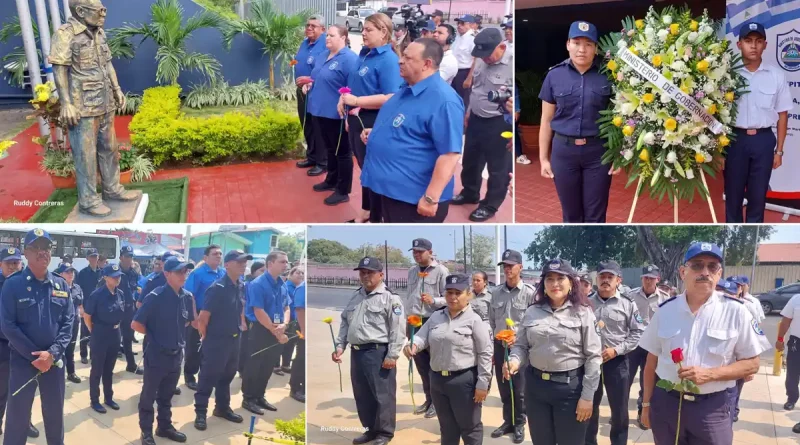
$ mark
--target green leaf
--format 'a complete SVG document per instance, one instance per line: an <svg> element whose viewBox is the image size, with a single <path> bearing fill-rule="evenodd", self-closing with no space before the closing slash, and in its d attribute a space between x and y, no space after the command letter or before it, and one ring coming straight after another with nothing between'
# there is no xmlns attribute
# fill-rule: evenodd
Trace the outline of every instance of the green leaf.
<svg viewBox="0 0 800 445"><path fill-rule="evenodd" d="M639 152L641 149L644 142L646 131L645 132L644 130L640 132L637 142L636 148L636 152Z"/></svg>
<svg viewBox="0 0 800 445"><path fill-rule="evenodd" d="M656 386L663 389L667 391L671 391L675 388L676 384L668 380L662 379L656 383Z"/></svg>
<svg viewBox="0 0 800 445"><path fill-rule="evenodd" d="M693 382L689 380L685 380L684 383L684 387L686 388L686 392L690 392L696 394L700 394L700 390L698 386Z"/></svg>

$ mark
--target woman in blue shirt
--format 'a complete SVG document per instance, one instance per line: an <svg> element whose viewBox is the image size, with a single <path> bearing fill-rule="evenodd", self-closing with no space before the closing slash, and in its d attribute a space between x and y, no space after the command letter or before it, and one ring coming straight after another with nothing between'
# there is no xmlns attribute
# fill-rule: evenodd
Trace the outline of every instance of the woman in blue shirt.
<svg viewBox="0 0 800 445"><path fill-rule="evenodd" d="M349 76L355 70L357 63L357 55L347 47L348 31L343 25L330 25L325 42L327 50L320 55L315 64L311 74L312 83L305 85L303 90L308 92L308 111L312 118L314 151L327 150L328 172L324 181L313 187L316 192L333 191L323 202L327 205L332 206L349 201L349 194L352 188L353 165L351 147L344 131L344 122L337 109L341 88L346 87Z"/></svg>
<svg viewBox="0 0 800 445"><path fill-rule="evenodd" d="M399 89L403 82L399 69L399 59L392 42L393 26L391 19L386 14L378 13L365 18L362 34L364 45L358 57L358 65L348 80L348 85L352 90L350 94L343 94L340 98L338 107L340 116L347 116L348 137L350 146L355 154L359 166L362 170L366 155L366 145L360 138L363 128L372 128L380 108ZM375 223L381 222L380 198L373 195L369 189L362 186L362 211L359 217L348 222L362 223L369 221ZM358 116L349 113L360 107Z"/></svg>

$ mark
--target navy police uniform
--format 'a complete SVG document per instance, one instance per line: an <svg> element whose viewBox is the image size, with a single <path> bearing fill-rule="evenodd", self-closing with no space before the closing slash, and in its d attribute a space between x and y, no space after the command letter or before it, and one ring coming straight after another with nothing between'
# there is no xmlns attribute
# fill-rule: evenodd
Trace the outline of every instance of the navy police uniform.
<svg viewBox="0 0 800 445"><path fill-rule="evenodd" d="M90 344L92 351L92 356L90 378L90 397L92 408L104 414L105 410L99 402L100 382L102 378L104 398L106 404L113 407L113 393L112 384L113 372L121 339L120 326L124 316L124 292L118 287L112 290L104 284L92 293L84 307L84 313L91 317L92 333ZM103 268L103 276L113 278L121 277L123 273L117 264L110 264Z"/></svg>
<svg viewBox="0 0 800 445"><path fill-rule="evenodd" d="M122 348L127 364L127 371L141 375L142 371L137 369L137 365L132 348L132 344L134 339L134 332L131 326L131 322L136 311L136 295L141 290L138 286L140 275L132 267L127 270L120 268L122 273L119 288L123 294L124 307L123 317L121 324ZM125 256L133 257L133 250L132 246L123 246L120 251L120 257Z"/></svg>
<svg viewBox="0 0 800 445"><path fill-rule="evenodd" d="M563 221L567 223L605 223L611 179L608 165L604 165L601 158L605 151L604 142L599 136L599 127L596 122L600 117L599 112L608 108L611 95L611 84L606 75L601 73L598 60L583 74L576 69L571 60L567 60L551 68L545 79L539 97L542 101L555 105L556 109L550 124L553 134L550 153L552 170L557 193L562 207ZM570 39L584 37L597 43L597 29L590 23L579 21L572 24L569 34Z"/></svg>
<svg viewBox="0 0 800 445"><path fill-rule="evenodd" d="M9 393L8 383L10 367L10 349L8 340L0 330L0 432L2 429L2 420L4 416ZM9 261L21 261L21 252L14 247L3 248L0 252L0 261L4 262ZM15 272L7 277L0 272L0 292L6 280L20 272Z"/></svg>
<svg viewBox="0 0 800 445"><path fill-rule="evenodd" d="M166 285L166 278L163 272L164 271L153 274L146 282L138 296L137 301L137 305L143 304L144 298L158 288ZM171 252L166 252L161 256L162 263L171 257L176 256L175 252L169 251ZM143 355L147 349L148 338L146 333L142 345Z"/></svg>
<svg viewBox="0 0 800 445"><path fill-rule="evenodd" d="M212 284L219 279L225 276L225 271L221 266L213 270L206 262L192 271L185 283L184 288L194 296L194 303L193 310L196 316L203 309L205 294ZM200 336L199 331L191 325L187 327L186 341L187 343L185 354L186 353L184 368L184 381L189 389L196 390L196 375L200 368L202 354Z"/></svg>
<svg viewBox="0 0 800 445"><path fill-rule="evenodd" d="M58 366L70 341L74 319L74 313L66 280L47 271L41 281L28 266L21 273L15 274L6 280L0 294L0 326L11 348L9 390L15 391L40 372L31 363L38 358L32 352L47 351L52 355L53 365L38 377L38 385L47 440L47 444L64 445L64 414L65 378L63 367ZM24 445L29 428L33 400L36 392L37 385L28 385L8 401L4 445ZM42 239L52 242L50 235L42 229L34 229L26 234L25 245L29 246Z"/></svg>
<svg viewBox="0 0 800 445"><path fill-rule="evenodd" d="M75 375L75 367L74 354L75 348L78 338L80 324L77 320L80 310L78 309L84 305L84 297L82 289L74 280L69 290L75 314L76 320L73 324L71 340L65 352L66 370L69 379L75 383L81 383L80 378ZM65 272L71 271L77 275L77 272L71 263L62 263L53 273L60 275Z"/></svg>
<svg viewBox="0 0 800 445"><path fill-rule="evenodd" d="M81 288L85 297L89 297L97 287L102 275L101 267L93 270L91 266L87 266L79 272L76 278L76 282ZM80 324L80 343L79 347L81 360L84 364L88 363L89 352L88 351L90 338L90 334L84 321L81 317ZM99 257L98 251L93 248L88 249L86 257Z"/></svg>
<svg viewBox="0 0 800 445"><path fill-rule="evenodd" d="M800 318L800 295L794 295L781 311L780 315L789 321L788 331L784 334L788 337L784 347L784 353L786 357L786 369L785 388L787 401L784 405L784 409L788 411L793 410L800 397L800 391L798 387L800 386ZM778 342L783 343L784 337L778 337Z"/></svg>

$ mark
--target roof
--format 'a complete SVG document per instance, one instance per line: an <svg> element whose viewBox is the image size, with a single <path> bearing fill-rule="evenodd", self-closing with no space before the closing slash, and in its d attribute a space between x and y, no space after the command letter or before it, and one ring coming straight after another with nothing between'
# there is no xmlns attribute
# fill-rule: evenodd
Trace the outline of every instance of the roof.
<svg viewBox="0 0 800 445"><path fill-rule="evenodd" d="M519 10L522 9L535 8L559 6L576 5L592 3L603 3L617 1L622 1L620 0L517 0L515 3L515 9Z"/></svg>
<svg viewBox="0 0 800 445"><path fill-rule="evenodd" d="M193 240L200 237L208 237L209 233L213 236L217 236L226 237L248 246L252 245L253 242L233 232L204 232L202 233L192 234L191 239Z"/></svg>
<svg viewBox="0 0 800 445"><path fill-rule="evenodd" d="M777 243L775 244L760 244L758 250L758 261L761 263L800 263L800 243Z"/></svg>

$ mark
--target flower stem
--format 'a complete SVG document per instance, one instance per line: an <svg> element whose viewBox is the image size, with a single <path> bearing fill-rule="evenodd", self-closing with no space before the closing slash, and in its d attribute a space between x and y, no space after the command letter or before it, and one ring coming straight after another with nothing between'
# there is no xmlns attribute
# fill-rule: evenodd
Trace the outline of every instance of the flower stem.
<svg viewBox="0 0 800 445"><path fill-rule="evenodd" d="M337 363L339 370L340 391L341 392L343 392L342 376L341 365L340 363ZM336 344L332 326L333 325L329 324L332 340L333 340L334 352L336 352Z"/></svg>
<svg viewBox="0 0 800 445"><path fill-rule="evenodd" d="M12 397L16 396L19 392L29 384L34 381L38 382L38 377L42 375L42 372L40 371L33 377L29 380L16 391L12 394Z"/></svg>
<svg viewBox="0 0 800 445"><path fill-rule="evenodd" d="M344 120L345 120L348 113L348 108L349 107L345 106L345 118L340 121L340 130L338 139L337 143L337 147L335 153L337 156L340 145L344 126Z"/></svg>
<svg viewBox="0 0 800 445"><path fill-rule="evenodd" d="M509 381L511 395L512 417L512 425L516 426L515 421L514 391L513 386L513 376L510 376ZM509 362L509 357L508 344L504 341L505 356L506 366L508 368L510 367Z"/></svg>
<svg viewBox="0 0 800 445"><path fill-rule="evenodd" d="M676 434L675 441L675 445L679 445L678 444L680 433L681 412L682 406L683 396L684 392L682 390L679 395L679 406L677 424Z"/></svg>
<svg viewBox="0 0 800 445"><path fill-rule="evenodd" d="M413 378L413 371L412 360L410 357L409 362L409 383L411 396L412 400L412 404L416 410L416 405L414 397ZM411 347L413 347L414 341L415 327L411 326Z"/></svg>

